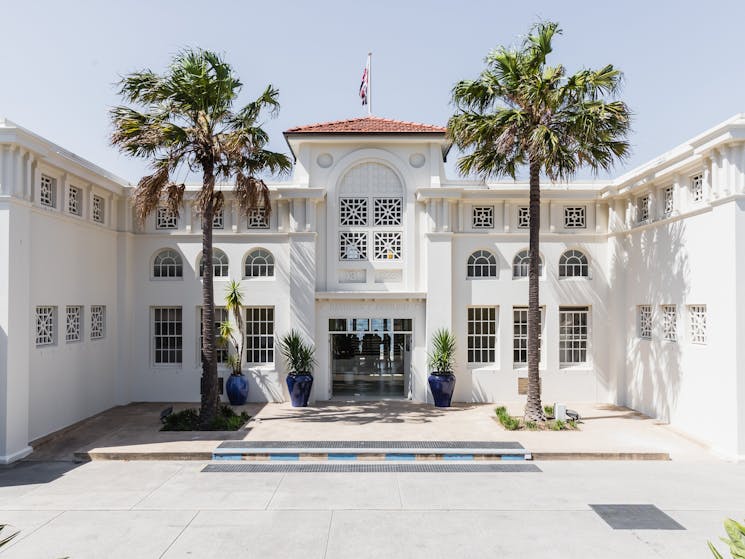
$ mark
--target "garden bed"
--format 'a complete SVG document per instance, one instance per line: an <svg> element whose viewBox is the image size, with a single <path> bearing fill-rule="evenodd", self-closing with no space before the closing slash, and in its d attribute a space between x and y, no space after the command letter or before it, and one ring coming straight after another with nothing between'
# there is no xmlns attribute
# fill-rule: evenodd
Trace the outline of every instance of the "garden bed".
<svg viewBox="0 0 745 559"><path fill-rule="evenodd" d="M200 422L199 411L196 409L187 409L170 414L163 419L163 426L160 431L236 431L242 427L247 423L251 416L246 412L236 413L229 405L221 405L218 411L218 414L210 425L206 428L200 428Z"/></svg>
<svg viewBox="0 0 745 559"><path fill-rule="evenodd" d="M511 431L525 430L528 431L578 431L579 428L576 420L558 420L553 418L553 407L549 406L543 408L548 420L541 422L526 421L523 417L510 416L505 406L500 406L495 409L496 416L495 420L499 422L506 430Z"/></svg>

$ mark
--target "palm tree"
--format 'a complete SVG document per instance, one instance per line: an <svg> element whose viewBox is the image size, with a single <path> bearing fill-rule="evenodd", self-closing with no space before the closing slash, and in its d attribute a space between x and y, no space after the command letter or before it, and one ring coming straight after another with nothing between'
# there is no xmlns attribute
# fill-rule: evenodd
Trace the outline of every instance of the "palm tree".
<svg viewBox="0 0 745 559"><path fill-rule="evenodd" d="M452 99L457 111L448 122L449 134L456 146L466 154L457 161L461 174L477 174L485 178L508 176L515 179L518 172L527 165L529 173L529 244L528 371L529 387L524 418L535 421L546 419L541 404L539 370L539 337L540 327L539 282L540 179L542 174L553 181L570 179L583 165L595 172L609 169L628 154L629 145L626 139L630 123L630 113L626 104L615 98L621 82L621 73L610 64L598 70L583 69L570 76L562 65L549 66L546 58L552 51L552 39L562 32L556 22L537 23L518 47L498 47L486 57L486 67L477 79L457 82L452 91Z"/></svg>
<svg viewBox="0 0 745 559"><path fill-rule="evenodd" d="M178 184L174 178L191 172L202 174L202 187L195 198L195 206L202 218L202 262L212 263L212 224L215 213L221 209L224 201L223 193L215 188L216 182L234 182L234 194L243 213L262 207L267 214L271 211L268 189L259 175L264 172L277 173L289 170L291 163L286 155L265 150L269 138L258 118L266 108L275 116L279 111L278 90L269 85L256 100L235 111L233 105L242 87L231 66L215 53L198 49L187 49L176 55L165 73L161 75L145 70L127 75L121 80L119 92L127 106L117 106L110 111L114 129L110 141L125 154L150 160L153 173L140 179L133 195L134 210L140 223L161 204L177 216L184 196L184 184ZM202 292L203 301L202 390L200 422L204 428L216 417L219 401L217 375L212 266L206 264Z"/></svg>

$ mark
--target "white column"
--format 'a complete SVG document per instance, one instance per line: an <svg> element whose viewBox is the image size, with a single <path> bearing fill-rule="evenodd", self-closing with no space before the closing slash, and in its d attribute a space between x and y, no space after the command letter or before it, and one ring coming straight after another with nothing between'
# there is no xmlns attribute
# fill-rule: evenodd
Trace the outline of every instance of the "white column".
<svg viewBox="0 0 745 559"><path fill-rule="evenodd" d="M229 206L228 206L231 218L231 231L236 234L239 230L240 219L241 219L239 204L237 200L233 199L229 201Z"/></svg>
<svg viewBox="0 0 745 559"><path fill-rule="evenodd" d="M316 231L316 200L308 198L305 202L305 212L306 216L305 223L306 221L305 230L308 231Z"/></svg>
<svg viewBox="0 0 745 559"><path fill-rule="evenodd" d="M727 149L727 173L726 196L736 192L738 175L737 170L738 145L730 144Z"/></svg>
<svg viewBox="0 0 745 559"><path fill-rule="evenodd" d="M183 219L185 231L188 233L191 233L193 228L192 223L193 216L192 213L192 204L191 200L186 200L186 198L183 202ZM200 225L199 230L201 231L204 225L202 222L203 219L200 213Z"/></svg>
<svg viewBox="0 0 745 559"><path fill-rule="evenodd" d="M32 153L26 150L25 165L25 177L23 193L23 198L26 200L31 200L31 194L33 190L34 170L35 167Z"/></svg>
<svg viewBox="0 0 745 559"><path fill-rule="evenodd" d="M512 205L505 200L503 204L503 229L505 233L509 233L511 225L510 212L511 207L512 209Z"/></svg>
<svg viewBox="0 0 745 559"><path fill-rule="evenodd" d="M445 232L449 232L451 229L451 201L447 199L442 199L442 230Z"/></svg>
<svg viewBox="0 0 745 559"><path fill-rule="evenodd" d="M595 207L595 229L596 233L604 233L608 226L607 219L607 212L606 214L607 205L601 202L596 202Z"/></svg>
<svg viewBox="0 0 745 559"><path fill-rule="evenodd" d="M552 234L556 231L557 215L556 215L558 204L553 201L549 201L549 230Z"/></svg>
<svg viewBox="0 0 745 559"><path fill-rule="evenodd" d="M427 199L426 204L426 232L434 232L436 229L436 221L435 212L436 208L432 199Z"/></svg>
<svg viewBox="0 0 745 559"><path fill-rule="evenodd" d="M712 191L713 189L712 184L715 179L713 176L717 166L713 158L705 158L704 161L703 186L704 196L704 201L708 201L712 196ZM691 194L689 188L689 199Z"/></svg>
<svg viewBox="0 0 745 559"><path fill-rule="evenodd" d="M10 180L8 177L8 169L9 165L8 160L10 147L5 145L0 145L0 194L10 194Z"/></svg>

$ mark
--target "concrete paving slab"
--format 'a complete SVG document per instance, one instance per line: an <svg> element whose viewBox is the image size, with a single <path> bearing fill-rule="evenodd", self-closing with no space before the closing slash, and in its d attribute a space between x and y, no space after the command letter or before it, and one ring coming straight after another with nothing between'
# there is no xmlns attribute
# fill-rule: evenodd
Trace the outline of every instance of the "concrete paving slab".
<svg viewBox="0 0 745 559"><path fill-rule="evenodd" d="M401 503L395 474L359 473L322 473L309 475L304 474L286 475L283 479L268 507L272 510L302 510L315 509L326 510L349 509L401 509ZM224 474L203 474L207 475L226 475Z"/></svg>
<svg viewBox="0 0 745 559"><path fill-rule="evenodd" d="M261 559L277 558L286 559L313 559L324 558L331 515L330 511L261 511L224 511L200 512L164 555L164 559L220 557L224 558Z"/></svg>
<svg viewBox="0 0 745 559"><path fill-rule="evenodd" d="M7 525L0 535L0 539L7 537L14 533L18 534L2 549L2 553L8 553L11 548L16 545L23 539L29 536L55 518L63 513L63 511L37 511L12 510L0 512L0 524Z"/></svg>

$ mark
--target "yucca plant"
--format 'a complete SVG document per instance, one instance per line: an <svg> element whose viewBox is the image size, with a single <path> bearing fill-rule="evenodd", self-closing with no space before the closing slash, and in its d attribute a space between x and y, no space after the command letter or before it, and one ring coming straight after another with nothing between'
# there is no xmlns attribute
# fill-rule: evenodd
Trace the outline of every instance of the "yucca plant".
<svg viewBox="0 0 745 559"><path fill-rule="evenodd" d="M745 559L745 526L732 519L727 519L724 523L725 530L729 538L720 538L723 542L729 546L732 559ZM715 558L720 559L725 559L710 541L708 545Z"/></svg>
<svg viewBox="0 0 745 559"><path fill-rule="evenodd" d="M230 344L233 350L227 359L227 363L234 375L238 375L242 374L242 361L245 337L245 327L242 313L243 303L243 295L240 287L240 283L232 279L226 288L225 299L226 310L232 315L235 326L228 320L224 321L220 324L219 333L218 345L224 346Z"/></svg>
<svg viewBox="0 0 745 559"><path fill-rule="evenodd" d="M304 341L303 337L299 331L292 329L278 340L278 346L282 355L287 360L290 375L305 374L312 374L316 361L314 356L315 352L315 347L311 344Z"/></svg>
<svg viewBox="0 0 745 559"><path fill-rule="evenodd" d="M447 329L438 329L433 335L432 342L432 351L428 355L428 366L433 374L444 375L452 372L455 360L456 340L454 335Z"/></svg>

